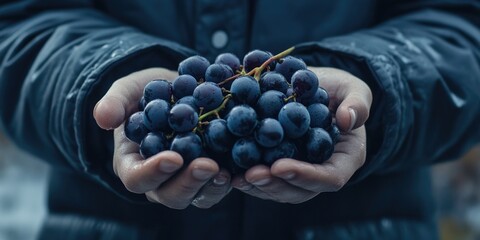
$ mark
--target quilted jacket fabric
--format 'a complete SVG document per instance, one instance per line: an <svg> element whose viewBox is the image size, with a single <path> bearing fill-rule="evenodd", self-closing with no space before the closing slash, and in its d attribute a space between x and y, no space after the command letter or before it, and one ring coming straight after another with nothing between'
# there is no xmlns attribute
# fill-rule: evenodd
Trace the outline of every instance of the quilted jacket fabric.
<svg viewBox="0 0 480 240"><path fill-rule="evenodd" d="M480 141L480 5L476 0L338 1L215 1L211 0L191 1L24 0L20 1L0 0L0 129L23 149L53 165L49 205L52 214L46 222L43 236L47 239L57 236L84 239L80 233L116 239L113 235L127 229L139 234L175 239L249 239L282 238L316 239L331 234L339 239L399 239L436 239L436 230L433 222L434 208L430 190L428 165L454 159ZM231 52L241 57L251 49L262 49L275 53L296 45L294 54L304 59L308 65L336 67L350 72L365 81L373 91L374 99L371 116L367 123L368 149L367 163L353 176L347 187L336 193L324 193L304 204L288 205L262 201L233 192L220 204L209 210L190 209L178 211L147 203L144 196L128 192L114 175L111 164L112 154L112 135L96 126L91 113L95 104L115 80L132 72L155 66L174 69L181 60L193 54L200 54L212 60L221 52ZM212 35L218 30L227 34L226 45L220 48L212 43Z"/></svg>

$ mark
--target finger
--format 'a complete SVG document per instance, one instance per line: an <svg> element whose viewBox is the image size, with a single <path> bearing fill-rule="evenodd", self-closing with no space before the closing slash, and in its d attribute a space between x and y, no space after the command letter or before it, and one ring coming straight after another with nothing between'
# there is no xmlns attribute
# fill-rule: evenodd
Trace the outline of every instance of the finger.
<svg viewBox="0 0 480 240"><path fill-rule="evenodd" d="M276 161L271 168L272 175L283 179L293 185L315 192L328 192L337 191L343 187L354 173L365 163L366 147L363 138L366 130L362 127L352 131L352 133L343 137L347 139L338 143L335 147L335 151L331 158L322 164L312 164L305 162L292 159L281 159Z"/></svg>
<svg viewBox="0 0 480 240"><path fill-rule="evenodd" d="M361 80L347 72L338 69L330 68L311 68L311 70L315 72L319 78L320 85L326 89L330 96L330 108L335 110L336 120L338 127L344 132L348 132L363 125L368 118L372 101L372 94L370 88Z"/></svg>
<svg viewBox="0 0 480 240"><path fill-rule="evenodd" d="M261 191L252 184L246 181L244 174L240 176L236 176L232 181L232 186L242 192L251 196L266 200L270 200L273 198L272 197L265 193Z"/></svg>
<svg viewBox="0 0 480 240"><path fill-rule="evenodd" d="M113 160L113 168L116 175L120 178L122 182L129 191L136 193L143 193L155 189L174 174L183 165L183 161L181 157L178 153L171 151L165 151L155 155L145 160L138 152L138 145L129 141L124 135L124 127L120 127L115 130L114 134L115 148Z"/></svg>
<svg viewBox="0 0 480 240"><path fill-rule="evenodd" d="M219 173L210 180L199 192L192 201L191 204L199 208L209 208L213 206L219 202L228 194L231 189L230 182L230 175L227 170L221 169Z"/></svg>
<svg viewBox="0 0 480 240"><path fill-rule="evenodd" d="M158 68L152 68L133 73L114 82L103 98L98 101L93 112L94 117L101 128L109 130L117 127L126 120L126 118L136 111L138 107L138 103L143 93L144 86L149 82L157 78L162 78L173 79L176 73Z"/></svg>
<svg viewBox="0 0 480 240"><path fill-rule="evenodd" d="M135 193L143 193L155 189L174 174L182 166L183 161L180 155L172 151L165 151L144 160L142 156L138 152L138 145L135 144L129 141L124 137L118 136L123 134L123 130L119 130L120 128L115 131L115 150L113 160L113 166L115 174L117 175L128 190Z"/></svg>
<svg viewBox="0 0 480 240"><path fill-rule="evenodd" d="M182 158L177 153L170 151L164 151L145 160L137 153L133 153L123 156L123 158L118 158L117 169L116 171L122 182L129 191L136 193L143 193L155 189L170 178L182 165Z"/></svg>
<svg viewBox="0 0 480 240"><path fill-rule="evenodd" d="M256 187L260 191L271 197L271 199L277 201L277 202L297 204L308 200L314 197L316 194L312 192L296 186L292 185L280 178L271 175L269 167L264 166L259 166L251 169L245 173L246 180Z"/></svg>
<svg viewBox="0 0 480 240"><path fill-rule="evenodd" d="M218 165L213 160L205 158L198 158L191 162L191 164L184 170L180 172L171 179L155 190L147 192L146 195L150 198L168 207L176 209L183 209L189 206L194 197L199 191L209 180L209 179L218 174L219 170Z"/></svg>
<svg viewBox="0 0 480 240"><path fill-rule="evenodd" d="M369 116L370 107L371 103L371 98L365 97L364 93L354 92L350 92L343 96L342 95L343 100L337 109L335 114L337 126L344 132L348 132L361 126L365 123Z"/></svg>

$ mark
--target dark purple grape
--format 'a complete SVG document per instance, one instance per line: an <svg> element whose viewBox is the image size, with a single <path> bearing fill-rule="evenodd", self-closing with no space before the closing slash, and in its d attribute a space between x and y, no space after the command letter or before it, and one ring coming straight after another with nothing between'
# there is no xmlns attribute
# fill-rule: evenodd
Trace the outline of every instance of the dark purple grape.
<svg viewBox="0 0 480 240"><path fill-rule="evenodd" d="M283 106L278 115L278 119L282 126L285 132L286 136L293 138L299 138L303 136L308 130L310 125L310 117L308 111L305 106L297 102L291 102L293 103L288 103L284 106Z"/></svg>
<svg viewBox="0 0 480 240"><path fill-rule="evenodd" d="M279 145L272 148L268 148L264 149L263 160L267 165L271 165L277 160L283 158L292 158L296 155L297 151L295 144L288 140L283 140Z"/></svg>
<svg viewBox="0 0 480 240"><path fill-rule="evenodd" d="M286 56L286 57L280 60L276 65L274 71L278 72L284 76L288 82L289 83L291 82L291 78L296 71L301 70L307 69L307 65L305 64L303 60L290 56Z"/></svg>
<svg viewBox="0 0 480 240"><path fill-rule="evenodd" d="M262 158L261 150L259 146L258 146L253 138L249 137L250 138L242 138L236 141L232 149L232 157L236 165L244 169L247 169L251 167L260 163Z"/></svg>
<svg viewBox="0 0 480 240"><path fill-rule="evenodd" d="M270 91L265 92L261 95L256 104L255 109L258 115L259 119L270 118L274 118L276 119L281 108L285 105L285 101L283 100L287 97L284 94L278 91L274 90L270 90Z"/></svg>
<svg viewBox="0 0 480 240"><path fill-rule="evenodd" d="M276 90L286 94L288 87L289 89L289 85L284 76L279 73L275 72L267 72L263 74L262 74L260 79L259 81L260 89L262 93L267 91L270 90Z"/></svg>
<svg viewBox="0 0 480 240"><path fill-rule="evenodd" d="M198 120L198 113L190 106L186 104L175 104L170 111L168 118L168 122L170 126L175 132L180 133L191 131L197 126Z"/></svg>
<svg viewBox="0 0 480 240"><path fill-rule="evenodd" d="M189 75L179 75L172 83L172 91L175 98L176 99L180 99L186 96L188 96L192 95L194 90L197 86L197 82L195 78L193 76Z"/></svg>
<svg viewBox="0 0 480 240"><path fill-rule="evenodd" d="M336 124L332 124L332 125L328 130L330 136L332 140L334 146L337 143L341 133L339 129Z"/></svg>
<svg viewBox="0 0 480 240"><path fill-rule="evenodd" d="M227 65L223 64L211 64L207 69L205 75L205 80L208 82L213 82L218 84L219 83L233 76L234 74L233 70Z"/></svg>
<svg viewBox="0 0 480 240"><path fill-rule="evenodd" d="M146 128L151 131L164 131L169 128L168 123L168 118L170 107L168 103L164 100L159 99L155 99L147 104L144 111L144 117L143 121Z"/></svg>
<svg viewBox="0 0 480 240"><path fill-rule="evenodd" d="M202 82L203 80L204 82L206 69L210 66L210 62L205 58L201 56L197 55L196 56L192 56L186 59L179 63L178 70L179 75L182 75L187 74L193 76L197 81L198 82Z"/></svg>
<svg viewBox="0 0 480 240"><path fill-rule="evenodd" d="M197 105L196 104L195 98L192 96L186 96L182 98L177 101L176 104L186 104L190 106L196 111L198 112L199 109Z"/></svg>
<svg viewBox="0 0 480 240"><path fill-rule="evenodd" d="M254 137L258 144L264 147L270 148L276 146L281 143L284 137L284 131L281 124L280 124L278 120L271 118L266 118L259 122L259 123L255 131Z"/></svg>
<svg viewBox="0 0 480 240"><path fill-rule="evenodd" d="M307 132L306 143L306 150L307 158L308 162L319 164L330 158L333 153L334 146L329 134L324 129L320 128L312 128Z"/></svg>
<svg viewBox="0 0 480 240"><path fill-rule="evenodd" d="M172 90L171 83L166 80L160 79L158 80L154 80L148 83L144 88L144 93L143 95L147 104L151 101L155 99L161 99L166 101L170 103L172 95Z"/></svg>
<svg viewBox="0 0 480 240"><path fill-rule="evenodd" d="M215 152L229 152L235 142L235 137L229 131L227 127L226 121L223 119L216 119L211 121L210 121L205 130L204 135L204 139L207 146Z"/></svg>
<svg viewBox="0 0 480 240"><path fill-rule="evenodd" d="M184 166L186 166L192 161L197 158L201 156L203 152L202 144L201 140L199 136L192 132L185 133L181 133L175 136L170 146L170 150L174 151L180 154L184 161Z"/></svg>
<svg viewBox="0 0 480 240"><path fill-rule="evenodd" d="M228 115L226 119L228 130L233 134L237 136L242 137L252 134L257 124L257 117L256 113L254 109L247 105L238 105L233 108Z"/></svg>
<svg viewBox="0 0 480 240"><path fill-rule="evenodd" d="M268 52L260 50L254 50L247 53L244 57L243 62L243 66L246 72L250 72L252 70L257 67L259 67L271 57L272 57L272 54ZM272 64L270 64L272 70L275 65L275 63L272 62Z"/></svg>
<svg viewBox="0 0 480 240"><path fill-rule="evenodd" d="M159 132L152 132L147 134L140 144L140 153L144 159L146 159L158 153L169 149L168 146L168 142L163 133Z"/></svg>
<svg viewBox="0 0 480 240"><path fill-rule="evenodd" d="M251 106L255 105L257 101L261 94L259 85L255 78L248 76L244 76L238 78L234 80L231 86L230 90L236 102L242 104L247 104Z"/></svg>
<svg viewBox="0 0 480 240"><path fill-rule="evenodd" d="M324 105L320 103L315 103L307 107L307 109L309 113L311 121L310 122L310 127L315 128L322 128L326 129L331 126L332 122L332 116L327 106Z"/></svg>
<svg viewBox="0 0 480 240"><path fill-rule="evenodd" d="M204 108L204 112L207 112L216 108L220 106L223 100L223 96L221 88L215 83L211 82L204 82L196 87L194 91L193 96L195 100L196 105L200 108Z"/></svg>
<svg viewBox="0 0 480 240"><path fill-rule="evenodd" d="M216 59L215 58L215 63L224 64L229 66L233 71L235 73L240 70L240 63L241 65L239 58L235 55L231 53L223 53L219 55L218 55Z"/></svg>
<svg viewBox="0 0 480 240"><path fill-rule="evenodd" d="M125 135L129 140L138 144L140 144L143 139L148 133L148 129L145 127L143 119L144 119L143 112L136 112L129 117L124 126Z"/></svg>
<svg viewBox="0 0 480 240"><path fill-rule="evenodd" d="M140 100L138 104L138 111L144 111L146 104L145 98L142 96L142 98Z"/></svg>
<svg viewBox="0 0 480 240"><path fill-rule="evenodd" d="M326 90L320 87L319 87L313 97L305 98L299 98L296 100L307 106L308 106L315 103L319 103L329 106L329 96Z"/></svg>
<svg viewBox="0 0 480 240"><path fill-rule="evenodd" d="M292 87L297 97L297 98L301 98L305 99L310 98L314 96L318 88L318 84L319 82L317 77L316 74L309 70L297 70L299 71L295 72L291 79Z"/></svg>

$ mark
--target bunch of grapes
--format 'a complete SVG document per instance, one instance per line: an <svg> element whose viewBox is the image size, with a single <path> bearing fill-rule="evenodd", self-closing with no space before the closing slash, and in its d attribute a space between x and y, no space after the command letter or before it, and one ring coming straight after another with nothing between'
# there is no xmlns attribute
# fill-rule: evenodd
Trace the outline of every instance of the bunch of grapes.
<svg viewBox="0 0 480 240"><path fill-rule="evenodd" d="M275 56L266 51L254 50L245 55L242 64L237 56L230 53L219 54L213 64L203 57L196 55L183 60L178 67L179 76L171 82L161 79L152 81L145 86L143 96L139 103L139 111L130 116L125 125L125 133L127 138L140 145L140 153L145 159L165 150L172 150L178 152L187 164L194 159L203 156L211 158L234 173L245 170L257 164L271 165L276 160L282 158L292 158L313 163L321 163L332 155L336 141L340 133L328 108L329 97L325 89L321 88L317 76L309 70L303 60L289 55L293 47Z"/></svg>

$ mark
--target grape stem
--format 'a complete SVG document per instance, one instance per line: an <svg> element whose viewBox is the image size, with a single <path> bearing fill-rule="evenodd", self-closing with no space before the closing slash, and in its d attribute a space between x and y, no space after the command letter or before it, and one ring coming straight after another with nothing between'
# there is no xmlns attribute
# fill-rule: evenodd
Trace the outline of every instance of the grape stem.
<svg viewBox="0 0 480 240"><path fill-rule="evenodd" d="M173 139L173 138L175 134L176 133L171 132L173 133L167 134L165 134L165 138L168 140Z"/></svg>
<svg viewBox="0 0 480 240"><path fill-rule="evenodd" d="M290 54L295 48L296 47L291 47L286 50L272 57L271 57L261 65L261 66L254 69L255 73L254 77L258 82L260 79L261 73L262 73L264 69L268 67L269 64L276 60L278 60Z"/></svg>
<svg viewBox="0 0 480 240"><path fill-rule="evenodd" d="M284 99L284 102L287 102L291 100L291 99L295 99L293 100L296 101L296 93L293 93L292 95Z"/></svg>
<svg viewBox="0 0 480 240"><path fill-rule="evenodd" d="M221 88L222 92L225 93L229 94L232 93L228 90L224 88Z"/></svg>
<svg viewBox="0 0 480 240"><path fill-rule="evenodd" d="M219 117L219 112L224 109L228 101L232 98L232 94L229 94L225 96L223 101L221 105L215 109L212 110L206 113L201 115L198 120L200 122L206 118L212 115L216 115L214 116Z"/></svg>
<svg viewBox="0 0 480 240"><path fill-rule="evenodd" d="M233 80L241 76L254 76L254 78L258 81L259 81L261 74L265 68L267 68L269 64L276 60L278 60L290 54L295 48L296 47L291 47L286 50L276 55L271 57L260 66L253 69L247 73L246 74L243 68L240 73L233 75L233 76L226 79L219 83L217 84L220 86Z"/></svg>

